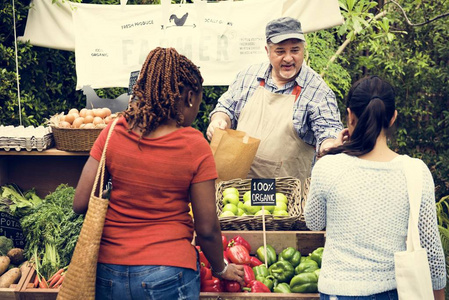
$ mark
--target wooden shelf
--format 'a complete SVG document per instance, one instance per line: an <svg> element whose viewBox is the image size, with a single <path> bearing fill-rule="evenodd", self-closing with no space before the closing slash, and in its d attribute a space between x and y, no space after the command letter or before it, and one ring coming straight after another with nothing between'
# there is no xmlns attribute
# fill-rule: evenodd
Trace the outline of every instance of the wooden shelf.
<svg viewBox="0 0 449 300"><path fill-rule="evenodd" d="M90 152L72 152L62 151L52 148L41 151L34 150L30 151L18 151L12 150L8 151L0 150L0 185L11 183L17 184L23 190L28 190L34 188L40 197L44 197L55 190L60 184L67 184L70 186L76 187L78 181L82 170Z"/></svg>
<svg viewBox="0 0 449 300"><path fill-rule="evenodd" d="M41 151L39 151L34 149L30 151L22 150L23 151L8 150L10 151L0 150L0 156L88 156L89 152L82 151L80 152L71 152L58 150L55 148L51 148Z"/></svg>

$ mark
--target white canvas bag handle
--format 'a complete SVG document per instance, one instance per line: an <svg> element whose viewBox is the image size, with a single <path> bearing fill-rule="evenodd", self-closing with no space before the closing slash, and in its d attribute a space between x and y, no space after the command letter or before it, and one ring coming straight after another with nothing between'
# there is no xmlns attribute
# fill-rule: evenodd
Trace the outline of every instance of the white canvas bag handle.
<svg viewBox="0 0 449 300"><path fill-rule="evenodd" d="M420 239L419 234L418 227L419 213L421 204L422 196L422 168L421 163L418 159L414 159L406 155L402 155L403 159L404 171L407 182L407 187L410 206L410 213L408 226L407 243L407 251L411 251L421 249Z"/></svg>

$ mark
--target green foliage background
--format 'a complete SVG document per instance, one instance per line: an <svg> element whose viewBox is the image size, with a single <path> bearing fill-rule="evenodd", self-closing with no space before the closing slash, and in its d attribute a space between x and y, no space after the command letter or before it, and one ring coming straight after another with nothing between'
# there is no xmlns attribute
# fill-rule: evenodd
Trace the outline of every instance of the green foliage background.
<svg viewBox="0 0 449 300"><path fill-rule="evenodd" d="M446 42L449 38L448 16L422 26L409 26L398 8L389 1L339 0L345 23L335 28L307 34L308 52L306 58L307 63L318 72L323 74L325 80L337 95L344 120L345 116L344 97L353 81L370 74L377 74L389 80L396 87L398 116L396 135L390 141L392 147L399 152L422 158L432 171L436 186L436 199L449 194L449 138L449 85L449 49ZM18 44L21 104L21 112L18 107L12 5L11 0L0 0L0 81L0 125L19 125L19 112L24 125L43 125L45 118L73 107L80 108L85 106L85 98L81 91L75 91L76 77L73 52L43 48L22 43ZM412 23L421 23L449 10L449 1L404 0L399 2ZM205 133L209 112L213 109L218 98L227 88L222 86L205 87L204 100L194 126ZM23 35L28 11L28 1L15 0L17 35ZM123 93L126 89L97 89L99 96L113 98ZM107 4L118 4L120 0L85 0L84 3ZM159 3L155 0L130 0L129 5ZM334 61L329 62L342 45L346 45Z"/></svg>

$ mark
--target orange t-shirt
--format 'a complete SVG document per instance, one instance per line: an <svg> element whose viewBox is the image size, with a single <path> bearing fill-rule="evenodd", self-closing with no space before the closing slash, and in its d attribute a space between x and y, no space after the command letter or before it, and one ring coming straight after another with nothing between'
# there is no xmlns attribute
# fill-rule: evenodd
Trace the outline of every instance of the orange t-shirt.
<svg viewBox="0 0 449 300"><path fill-rule="evenodd" d="M100 247L98 262L102 263L126 265L159 265L183 267L196 270L196 252L191 243L193 236L193 222L189 212L189 189L191 184L216 179L217 175L214 159L209 145L200 132L192 127L185 127L158 138L142 138L139 143L139 135L128 131L128 124L123 116L117 123L111 136L106 153L106 166L112 178L112 189ZM110 125L100 133L89 154L99 162Z"/></svg>

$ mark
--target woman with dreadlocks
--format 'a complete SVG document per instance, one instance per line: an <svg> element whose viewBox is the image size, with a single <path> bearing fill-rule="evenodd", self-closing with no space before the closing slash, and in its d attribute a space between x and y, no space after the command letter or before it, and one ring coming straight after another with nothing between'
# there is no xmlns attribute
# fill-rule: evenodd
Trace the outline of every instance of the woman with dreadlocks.
<svg viewBox="0 0 449 300"><path fill-rule="evenodd" d="M190 126L196 117L202 98L202 79L199 69L188 59L172 48L156 48L150 52L142 67L139 77L133 89L132 104L119 118L108 143L106 154L107 177L112 179L112 189L99 252L96 285L96 299L198 299L200 287L199 266L196 249L191 243L195 229L197 240L210 263L216 277L243 283L243 267L224 263L219 221L216 216L215 197L215 180L217 176L213 157L209 145L200 132ZM99 136L91 150L89 158L82 172L76 191L73 208L76 213L86 213L96 174L110 124ZM188 212L191 201L195 224Z"/></svg>

